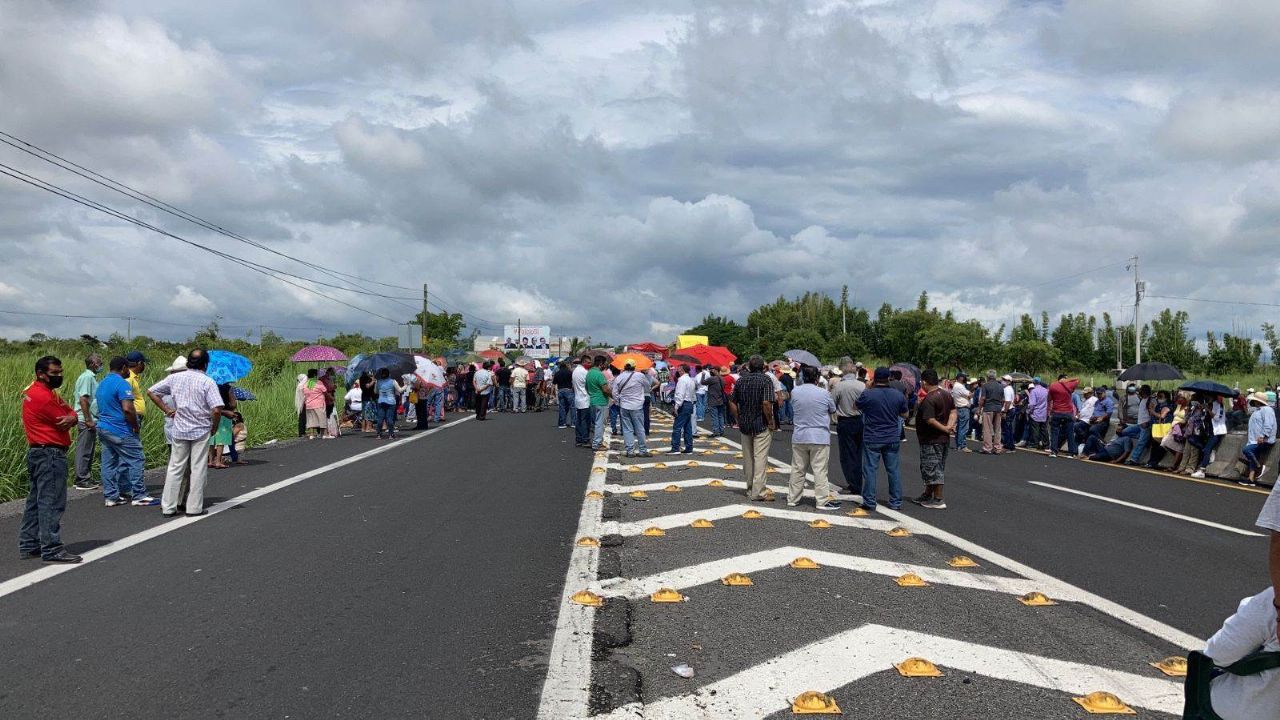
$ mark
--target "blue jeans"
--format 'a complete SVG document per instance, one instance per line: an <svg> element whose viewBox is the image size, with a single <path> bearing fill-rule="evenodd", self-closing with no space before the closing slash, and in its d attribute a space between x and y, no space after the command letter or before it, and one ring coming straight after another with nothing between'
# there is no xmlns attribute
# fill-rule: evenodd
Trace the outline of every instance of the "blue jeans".
<svg viewBox="0 0 1280 720"><path fill-rule="evenodd" d="M1251 443L1245 445L1242 449L1242 455L1249 472L1255 473L1260 469L1262 462L1258 455L1260 451L1264 456L1271 448L1271 443Z"/></svg>
<svg viewBox="0 0 1280 720"><path fill-rule="evenodd" d="M970 425L971 411L971 407L956 408L957 418L957 426L955 440L955 445L956 449L965 449L967 446L967 437Z"/></svg>
<svg viewBox="0 0 1280 720"><path fill-rule="evenodd" d="M1224 436L1210 433L1201 452L1201 456L1199 464L1199 469L1203 470L1210 464L1212 453L1220 443Z"/></svg>
<svg viewBox="0 0 1280 720"><path fill-rule="evenodd" d="M706 411L706 393L696 395L696 416L698 423L705 419Z"/></svg>
<svg viewBox="0 0 1280 720"><path fill-rule="evenodd" d="M1135 465L1139 464L1143 452L1152 439L1151 424L1149 421L1147 424L1130 426L1138 430L1132 435L1137 438L1136 443L1130 456L1125 464Z"/></svg>
<svg viewBox="0 0 1280 720"><path fill-rule="evenodd" d="M445 393L443 389L432 390L428 397L428 405L431 410L432 418L439 422L443 420L444 414Z"/></svg>
<svg viewBox="0 0 1280 720"><path fill-rule="evenodd" d="M570 388L563 388L558 390L557 394L558 412L558 427L562 427L574 424L574 391Z"/></svg>
<svg viewBox="0 0 1280 720"><path fill-rule="evenodd" d="M98 434L101 445L101 473L103 494L106 499L117 500L122 492L127 492L136 499L147 495L143 477L145 466L144 462L143 447L138 436L133 434L119 435L98 427Z"/></svg>
<svg viewBox="0 0 1280 720"><path fill-rule="evenodd" d="M644 413L642 408L635 409L620 409L620 415L625 452L648 453L646 442L646 432L644 428Z"/></svg>
<svg viewBox="0 0 1280 720"><path fill-rule="evenodd" d="M598 406L594 405L590 408L593 426L592 445L592 449L599 449L603 447L603 438L608 406Z"/></svg>
<svg viewBox="0 0 1280 720"><path fill-rule="evenodd" d="M66 507L67 497L67 450L58 448L29 448L26 457L29 480L29 492L25 505L19 535L19 549L21 553L40 552L42 557L47 559L62 551L63 547L60 537L60 521Z"/></svg>
<svg viewBox="0 0 1280 720"><path fill-rule="evenodd" d="M723 435L725 426L725 415L726 409L723 404L718 406L710 406L707 408L711 421L711 431L712 435L717 436Z"/></svg>
<svg viewBox="0 0 1280 720"><path fill-rule="evenodd" d="M1050 452L1057 453L1065 441L1066 445L1066 453L1071 456L1076 455L1076 443L1074 437L1075 419L1070 413L1053 413L1051 417L1051 423Z"/></svg>
<svg viewBox="0 0 1280 720"><path fill-rule="evenodd" d="M581 445L588 445L591 441L591 431L592 433L591 420L592 417L590 407L582 408L576 408L575 404L574 416L575 438L575 443Z"/></svg>
<svg viewBox="0 0 1280 720"><path fill-rule="evenodd" d="M692 452L693 446L693 424L694 402L685 401L678 406L672 432L672 451L679 451L682 438L685 452Z"/></svg>
<svg viewBox="0 0 1280 720"><path fill-rule="evenodd" d="M499 386L497 396L497 410L501 412L513 410L513 403L512 388Z"/></svg>
<svg viewBox="0 0 1280 720"><path fill-rule="evenodd" d="M879 466L883 460L888 483L889 493L888 508L898 510L902 503L902 490L899 472L899 458L900 442L888 443L863 443L863 505L870 510L877 506L877 478Z"/></svg>
<svg viewBox="0 0 1280 720"><path fill-rule="evenodd" d="M387 437L394 436L396 427L397 409L395 405L387 403L378 403L378 409L377 420L375 430L378 437L382 437L384 424L387 429Z"/></svg>
<svg viewBox="0 0 1280 720"><path fill-rule="evenodd" d="M615 404L611 404L609 407L609 423L611 430L615 434L619 432L619 428L618 426L621 408Z"/></svg>

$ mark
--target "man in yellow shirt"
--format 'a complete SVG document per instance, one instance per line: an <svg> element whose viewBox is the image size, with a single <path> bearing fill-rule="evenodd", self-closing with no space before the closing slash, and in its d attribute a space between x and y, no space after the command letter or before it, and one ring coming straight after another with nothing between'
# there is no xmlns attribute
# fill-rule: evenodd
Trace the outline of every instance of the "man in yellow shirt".
<svg viewBox="0 0 1280 720"><path fill-rule="evenodd" d="M145 364L147 360L144 354L138 351L132 351L126 355L126 361L129 372L127 380L132 389L134 400L135 412L141 425L146 409L145 396L146 398L146 385L142 384L142 376L145 371Z"/></svg>

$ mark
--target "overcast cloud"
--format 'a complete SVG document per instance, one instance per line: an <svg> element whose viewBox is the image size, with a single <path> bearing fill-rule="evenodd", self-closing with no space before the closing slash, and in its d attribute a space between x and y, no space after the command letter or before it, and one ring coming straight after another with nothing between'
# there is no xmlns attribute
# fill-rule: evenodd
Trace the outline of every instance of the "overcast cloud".
<svg viewBox="0 0 1280 720"><path fill-rule="evenodd" d="M849 288L860 306L910 305L923 289L941 306L996 326L1026 312L1109 311L1128 320L1133 290L1122 261L1139 254L1149 293L1271 303L1280 287L1275 248L1280 205L1280 5L1272 0L989 1L965 0L770 1L406 0L183 3L146 0L69 3L28 1L0 4L0 127L284 253L384 283L431 290L488 334L502 322L546 323L557 333L620 341L669 339L710 312L737 318L777 296ZM178 323L275 326L292 338L342 330L391 335L392 324L0 177L0 309L130 316ZM334 278L133 204L2 145L0 161L110 203L185 237L326 282ZM1151 300L1145 307L1186 307L1196 328L1257 333L1267 308ZM2 336L123 332L124 323L0 316ZM412 316L420 291L377 287L405 304L315 287L397 321ZM137 321L133 331L173 338L191 330Z"/></svg>

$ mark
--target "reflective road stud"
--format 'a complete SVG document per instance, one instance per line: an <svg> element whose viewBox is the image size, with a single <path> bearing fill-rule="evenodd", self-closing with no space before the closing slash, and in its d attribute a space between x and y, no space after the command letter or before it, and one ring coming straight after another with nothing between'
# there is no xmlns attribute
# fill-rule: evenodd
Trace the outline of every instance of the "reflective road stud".
<svg viewBox="0 0 1280 720"><path fill-rule="evenodd" d="M672 484L664 487L664 492L673 493L677 493L682 491L682 488L680 486Z"/></svg>
<svg viewBox="0 0 1280 720"><path fill-rule="evenodd" d="M638 473L642 472L642 469L636 466L632 465L627 467L627 472L632 473Z"/></svg>
<svg viewBox="0 0 1280 720"><path fill-rule="evenodd" d="M603 499L604 495L600 491L593 490L586 493L586 499Z"/></svg>
<svg viewBox="0 0 1280 720"><path fill-rule="evenodd" d="M639 500L648 498L647 492L640 490L636 490L628 494L630 498Z"/></svg>
<svg viewBox="0 0 1280 720"><path fill-rule="evenodd" d="M687 467L698 467L699 465L697 461L692 461L692 460L687 462Z"/></svg>
<svg viewBox="0 0 1280 720"><path fill-rule="evenodd" d="M602 473L606 472L606 468L602 467L596 467L591 471L594 473Z"/></svg>
<svg viewBox="0 0 1280 720"><path fill-rule="evenodd" d="M904 677L942 677L943 673L931 662L923 658L917 657L912 657L894 665L895 669Z"/></svg>
<svg viewBox="0 0 1280 720"><path fill-rule="evenodd" d="M830 522L824 519L816 519L808 523L808 526L813 529L829 529L831 526Z"/></svg>
<svg viewBox="0 0 1280 720"><path fill-rule="evenodd" d="M643 530L641 534L650 537L662 537L666 535L666 531L655 526L651 526Z"/></svg>
<svg viewBox="0 0 1280 720"><path fill-rule="evenodd" d="M763 514L756 510L748 510L740 516L744 519L759 519L763 518Z"/></svg>
<svg viewBox="0 0 1280 720"><path fill-rule="evenodd" d="M1188 669L1187 658L1179 656L1172 656L1164 659L1159 662L1148 663L1164 674L1171 677L1186 677Z"/></svg>
<svg viewBox="0 0 1280 720"><path fill-rule="evenodd" d="M600 607L603 603L602 597L588 590L583 590L576 593L570 597L571 601L577 604L590 607Z"/></svg>
<svg viewBox="0 0 1280 720"><path fill-rule="evenodd" d="M690 525L690 527L695 528L713 528L714 524L709 520L699 518L701 519L695 519Z"/></svg>
<svg viewBox="0 0 1280 720"><path fill-rule="evenodd" d="M978 564L971 557L960 555L952 558L947 564L952 567L957 568L965 568L978 567Z"/></svg>
<svg viewBox="0 0 1280 720"><path fill-rule="evenodd" d="M871 513L864 508L860 507L856 507L845 514L849 516L854 517L868 517Z"/></svg>
<svg viewBox="0 0 1280 720"><path fill-rule="evenodd" d="M1091 714L1114 714L1135 715L1136 711L1126 705L1114 694L1102 691L1095 691L1083 697L1073 697L1073 700Z"/></svg>
<svg viewBox="0 0 1280 720"><path fill-rule="evenodd" d="M1049 598L1042 592L1034 591L1019 597L1018 601L1025 605L1032 607L1054 606L1059 603Z"/></svg>
<svg viewBox="0 0 1280 720"><path fill-rule="evenodd" d="M668 468L666 464L662 462L657 462L659 463L655 463L653 467L656 469L664 469Z"/></svg>
<svg viewBox="0 0 1280 720"><path fill-rule="evenodd" d="M902 537L907 537L911 535L910 531L903 527L899 526L891 529L885 533L889 536L897 538Z"/></svg>
<svg viewBox="0 0 1280 720"><path fill-rule="evenodd" d="M735 465L730 463L723 466L723 470L730 471L736 470L739 468Z"/></svg>
<svg viewBox="0 0 1280 720"><path fill-rule="evenodd" d="M797 569L817 569L821 566L808 557L801 556L796 558L790 563L790 567Z"/></svg>
<svg viewBox="0 0 1280 720"><path fill-rule="evenodd" d="M707 487L715 487L717 488L725 486L723 481L717 479L713 479L707 483Z"/></svg>
<svg viewBox="0 0 1280 720"><path fill-rule="evenodd" d="M581 537L576 544L580 547L600 547L600 543L598 539L593 537Z"/></svg>
<svg viewBox="0 0 1280 720"><path fill-rule="evenodd" d="M656 603L677 603L682 602L687 599L677 591L670 588L662 588L650 595L651 602Z"/></svg>
<svg viewBox="0 0 1280 720"><path fill-rule="evenodd" d="M927 587L928 583L915 573L907 573L895 579L895 582L902 587Z"/></svg>
<svg viewBox="0 0 1280 720"><path fill-rule="evenodd" d="M832 697L817 691L806 691L797 696L792 702L792 714L843 714L841 710Z"/></svg>
<svg viewBox="0 0 1280 720"><path fill-rule="evenodd" d="M731 586L751 586L754 584L750 577L741 573L732 573L721 579L722 585Z"/></svg>

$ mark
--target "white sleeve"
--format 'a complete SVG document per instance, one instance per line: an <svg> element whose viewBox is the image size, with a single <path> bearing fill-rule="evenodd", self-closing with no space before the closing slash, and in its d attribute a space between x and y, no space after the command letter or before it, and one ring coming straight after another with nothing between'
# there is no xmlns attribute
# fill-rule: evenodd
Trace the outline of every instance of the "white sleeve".
<svg viewBox="0 0 1280 720"><path fill-rule="evenodd" d="M1241 602L1237 612L1226 621L1221 629L1210 638L1204 652L1220 666L1229 665L1258 650L1276 639L1276 612L1272 605L1274 596L1272 587Z"/></svg>

